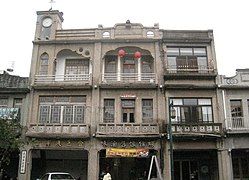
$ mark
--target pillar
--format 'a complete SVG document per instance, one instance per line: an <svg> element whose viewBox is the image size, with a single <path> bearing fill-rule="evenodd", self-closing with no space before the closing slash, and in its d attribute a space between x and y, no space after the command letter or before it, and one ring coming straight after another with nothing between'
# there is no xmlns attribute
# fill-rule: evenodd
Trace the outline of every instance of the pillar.
<svg viewBox="0 0 249 180"><path fill-rule="evenodd" d="M99 157L98 150L96 149L90 148L88 152L89 152L88 155L88 180L97 180L99 175Z"/></svg>
<svg viewBox="0 0 249 180"><path fill-rule="evenodd" d="M232 164L231 151L226 149L227 150L223 149L222 150L218 150L218 160L219 176L219 180L233 180L233 173Z"/></svg>

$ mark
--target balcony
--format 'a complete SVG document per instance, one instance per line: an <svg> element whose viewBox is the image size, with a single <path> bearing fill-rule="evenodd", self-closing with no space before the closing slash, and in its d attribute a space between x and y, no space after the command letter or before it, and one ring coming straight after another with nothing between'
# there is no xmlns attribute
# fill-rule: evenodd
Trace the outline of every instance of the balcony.
<svg viewBox="0 0 249 180"><path fill-rule="evenodd" d="M142 74L136 73L104 73L106 74L102 74L102 84L113 84L118 85L126 84L124 85L130 84L134 84L134 85L138 84L139 86L143 84L148 85L146 86L150 85L155 86L157 83L157 78L155 73L140 73Z"/></svg>
<svg viewBox="0 0 249 180"><path fill-rule="evenodd" d="M89 125L83 124L44 124L41 123L37 124L30 124L27 133L26 131L26 136L30 137L43 138L86 138L90 137Z"/></svg>
<svg viewBox="0 0 249 180"><path fill-rule="evenodd" d="M195 79L212 79L216 77L217 73L213 67L211 66L197 65L199 66L181 65L182 66L176 65L169 65L166 67L166 71L164 76L165 78L165 80L172 79L183 79L188 78Z"/></svg>
<svg viewBox="0 0 249 180"><path fill-rule="evenodd" d="M84 86L91 85L91 74L78 74L76 75L35 75L34 82L34 86L37 87L42 87L46 86L53 87L61 87L59 86L68 87L66 86L70 87L74 86L75 87L80 86Z"/></svg>
<svg viewBox="0 0 249 180"><path fill-rule="evenodd" d="M115 137L119 138L124 137L159 137L159 124L153 123L144 123L140 124L130 123L102 123L97 125L97 132L96 136L99 137L110 137L114 138Z"/></svg>
<svg viewBox="0 0 249 180"><path fill-rule="evenodd" d="M248 120L243 117L229 117L225 120L226 124L226 129L228 133L249 133L249 124Z"/></svg>
<svg viewBox="0 0 249 180"><path fill-rule="evenodd" d="M178 124L172 124L172 131L173 135L178 136L209 136L220 137L222 133L222 124L220 123L191 123L193 124L187 123L180 123Z"/></svg>
<svg viewBox="0 0 249 180"><path fill-rule="evenodd" d="M3 107L1 108L0 109L0 119L9 120L21 121L20 120L20 109L18 108L11 108Z"/></svg>

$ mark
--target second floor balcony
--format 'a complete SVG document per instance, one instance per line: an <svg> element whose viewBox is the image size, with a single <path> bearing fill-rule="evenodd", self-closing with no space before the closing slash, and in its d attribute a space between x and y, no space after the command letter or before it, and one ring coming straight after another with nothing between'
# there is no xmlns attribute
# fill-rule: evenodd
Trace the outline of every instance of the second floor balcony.
<svg viewBox="0 0 249 180"><path fill-rule="evenodd" d="M86 138L90 137L89 125L85 124L80 124L54 123L34 123L30 124L26 133L26 136L30 137L41 138Z"/></svg>
<svg viewBox="0 0 249 180"><path fill-rule="evenodd" d="M207 136L220 137L222 133L222 124L220 123L215 123L209 122L211 123L176 123L172 124L172 131L173 135L178 136L187 136L185 137L192 136ZM167 128L168 130L168 127Z"/></svg>
<svg viewBox="0 0 249 180"><path fill-rule="evenodd" d="M119 138L126 137L159 137L159 124L155 123L140 123L142 124L136 123L101 123L97 125L97 132L96 136L99 137L115 137Z"/></svg>

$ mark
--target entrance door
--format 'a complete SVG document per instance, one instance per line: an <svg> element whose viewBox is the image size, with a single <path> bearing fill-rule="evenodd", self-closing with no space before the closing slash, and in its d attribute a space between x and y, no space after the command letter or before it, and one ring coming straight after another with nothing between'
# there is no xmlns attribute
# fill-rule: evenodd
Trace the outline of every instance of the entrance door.
<svg viewBox="0 0 249 180"><path fill-rule="evenodd" d="M198 167L198 162L196 161L175 161L174 164L174 176L175 180L199 180Z"/></svg>

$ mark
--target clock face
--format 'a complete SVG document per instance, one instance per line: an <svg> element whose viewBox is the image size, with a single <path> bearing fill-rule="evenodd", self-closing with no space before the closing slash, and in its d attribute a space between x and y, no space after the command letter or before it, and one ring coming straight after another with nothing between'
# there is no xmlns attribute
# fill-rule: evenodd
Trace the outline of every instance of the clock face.
<svg viewBox="0 0 249 180"><path fill-rule="evenodd" d="M43 28L44 27L48 27L52 25L52 19L48 17L46 18L42 21Z"/></svg>

